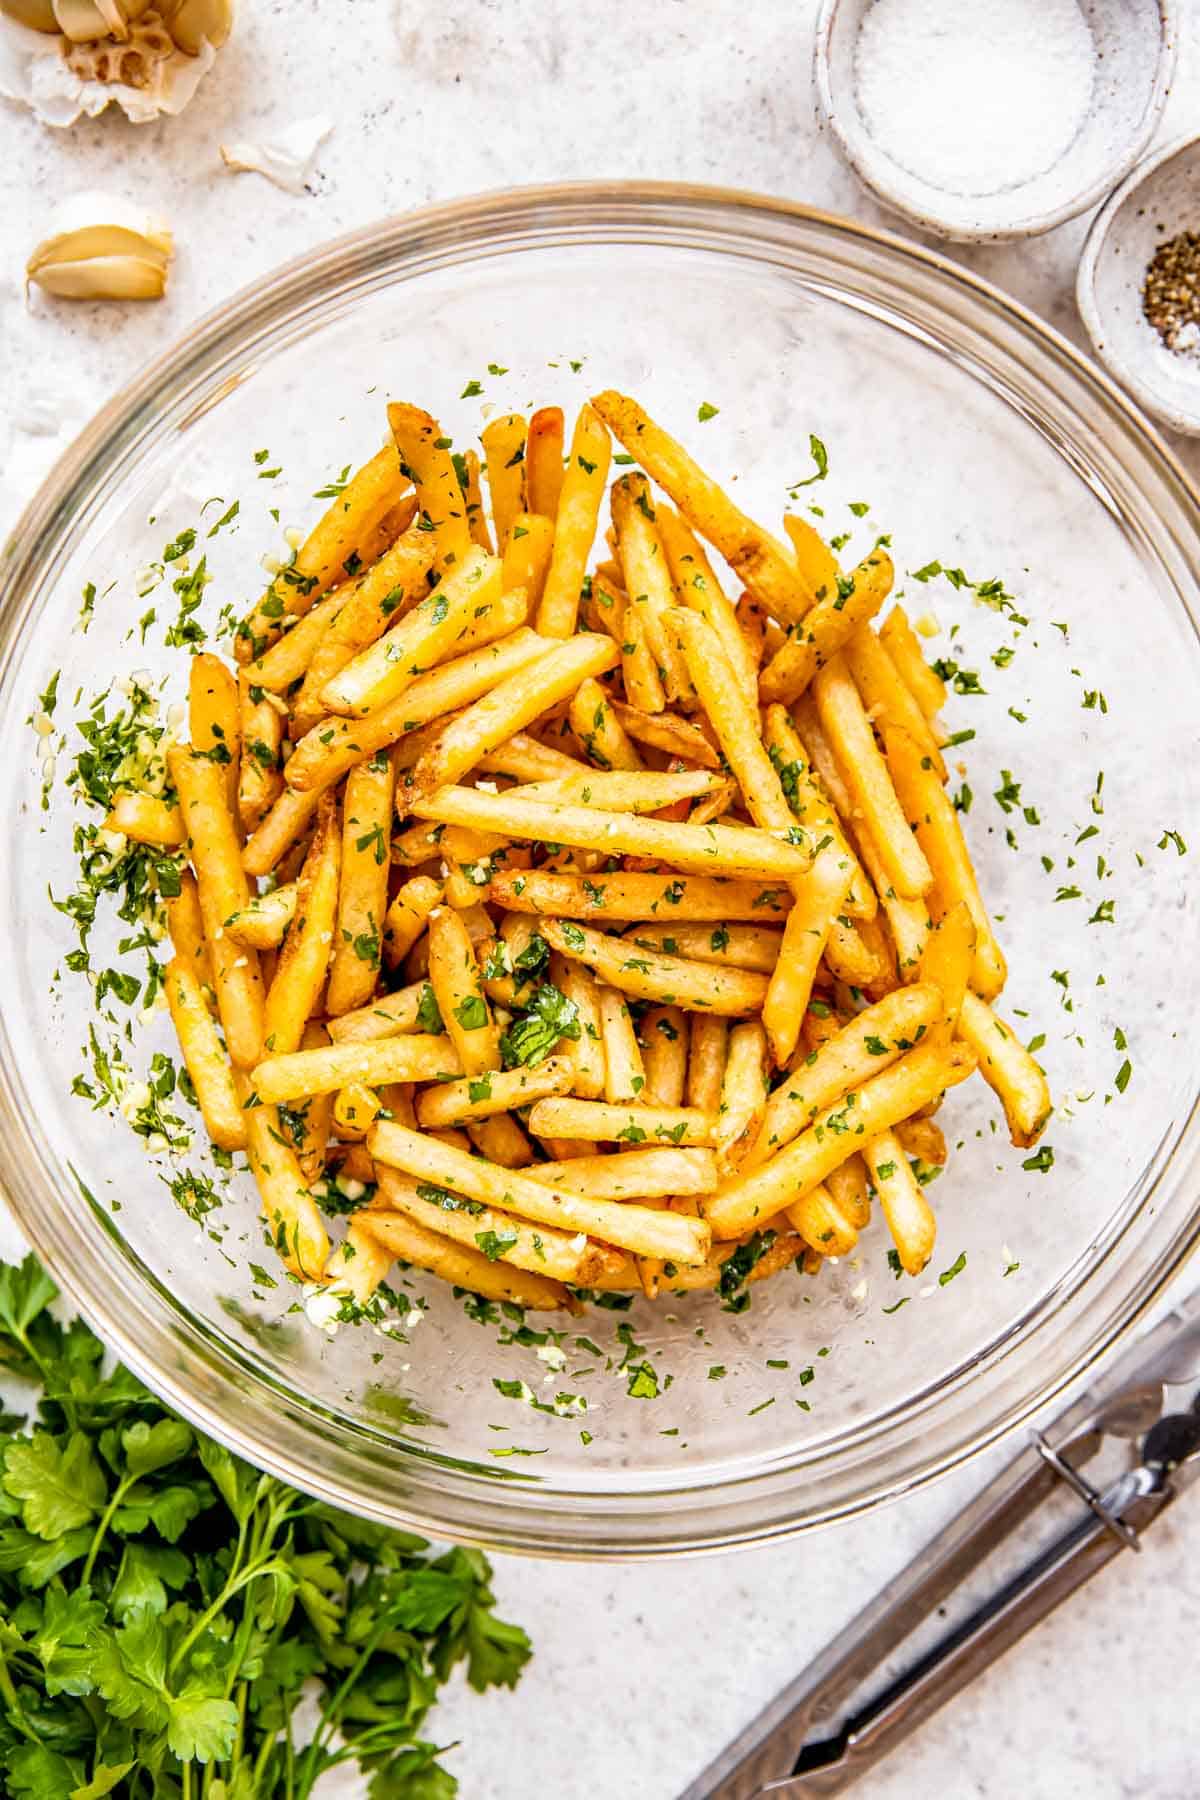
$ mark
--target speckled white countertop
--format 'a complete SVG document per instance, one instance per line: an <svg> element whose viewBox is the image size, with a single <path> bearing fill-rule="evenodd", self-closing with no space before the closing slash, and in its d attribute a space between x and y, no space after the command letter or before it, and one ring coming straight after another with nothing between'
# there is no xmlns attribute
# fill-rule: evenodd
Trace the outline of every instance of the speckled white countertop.
<svg viewBox="0 0 1200 1800"><path fill-rule="evenodd" d="M476 190L540 180L635 176L685 179L762 190L888 224L815 129L809 79L814 0L616 0L592 10L559 0L337 0L244 0L237 32L184 118L136 128L111 115L56 135L0 102L5 155L0 163L0 526L6 525L61 441L136 368L232 291L306 247L389 212ZM501 1603L531 1631L538 1652L517 1696L451 1694L432 1727L440 1742L463 1739L451 1758L466 1800L671 1799L973 1491L981 1473L968 1471L867 1520L788 1546L672 1565L588 1566L497 1560ZM1165 1518L1140 1559L1125 1558L856 1789L868 1800L910 1800L932 1793L983 1800L1195 1800L1200 1751L1192 1648L1200 1631L1200 1500ZM22 300L20 271L56 197L99 186L141 198L170 217L179 245L169 295L159 306L106 308ZM1085 219L1029 243L969 250L962 259L1083 342L1072 293ZM320 111L337 121L309 194L295 197L222 169L216 147ZM1200 7L1184 4L1184 46L1161 140L1200 128ZM1200 476L1200 446L1181 446L1191 472Z"/></svg>

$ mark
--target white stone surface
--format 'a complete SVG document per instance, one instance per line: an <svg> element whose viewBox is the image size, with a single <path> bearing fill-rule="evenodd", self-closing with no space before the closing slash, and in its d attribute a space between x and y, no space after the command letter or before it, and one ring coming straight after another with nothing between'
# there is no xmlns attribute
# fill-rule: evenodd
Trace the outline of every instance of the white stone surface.
<svg viewBox="0 0 1200 1800"><path fill-rule="evenodd" d="M71 431L136 368L232 291L305 248L385 213L492 186L579 177L667 177L758 189L887 224L815 129L808 76L815 0L615 0L591 10L560 0L448 0L424 9L411 0L262 0L243 9L237 32L185 117L139 128L110 115L57 136L5 105L0 173L0 523L6 524ZM673 1565L580 1566L497 1559L501 1603L533 1633L538 1653L517 1697L452 1695L436 1717L438 1741L464 1740L451 1757L466 1800L669 1799L973 1491L981 1471L967 1471L868 1520L786 1546ZM1158 1527L1143 1557L1125 1559L926 1728L899 1757L860 1785L864 1800L910 1800L932 1793L982 1800L1194 1800L1200 1756L1192 1651L1200 1625L1200 1580L1189 1547L1200 1541L1200 1501ZM56 198L101 185L166 212L177 232L178 256L167 300L155 307L104 307L22 299L22 266ZM961 259L1029 304L1082 345L1072 286L1086 219L1030 243L969 251ZM337 120L309 194L296 197L220 166L219 142L273 135L293 118L319 111ZM1200 8L1186 4L1181 64L1160 141L1200 128ZM1179 446L1194 475L1200 474L1200 447Z"/></svg>

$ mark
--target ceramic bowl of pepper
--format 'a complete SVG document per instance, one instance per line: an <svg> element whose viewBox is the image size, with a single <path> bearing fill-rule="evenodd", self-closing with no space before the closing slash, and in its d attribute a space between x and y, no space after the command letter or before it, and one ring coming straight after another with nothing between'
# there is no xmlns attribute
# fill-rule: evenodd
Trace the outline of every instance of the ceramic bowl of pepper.
<svg viewBox="0 0 1200 1800"><path fill-rule="evenodd" d="M1099 213L1088 235L1077 276L1077 303L1096 353L1115 378L1149 412L1180 433L1200 436L1200 233L1196 229L1200 191L1200 136L1177 141L1142 161Z"/></svg>

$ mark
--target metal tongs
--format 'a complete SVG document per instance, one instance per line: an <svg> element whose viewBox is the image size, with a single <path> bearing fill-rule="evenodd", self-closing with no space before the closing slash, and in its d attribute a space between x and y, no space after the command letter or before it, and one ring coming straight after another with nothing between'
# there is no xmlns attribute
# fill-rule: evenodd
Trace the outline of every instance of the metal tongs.
<svg viewBox="0 0 1200 1800"><path fill-rule="evenodd" d="M686 1790L679 1800L800 1800L843 1793L1020 1638L1123 1550L1140 1551L1142 1534L1200 1475L1200 1291L1133 1345L1045 1431L1033 1433L1020 1453L724 1752ZM1025 1527L1066 1486L1078 1515L1022 1568L898 1675L880 1680L881 1669L954 1592L1015 1532ZM1100 1487L1082 1472L1117 1440L1137 1446L1126 1468Z"/></svg>

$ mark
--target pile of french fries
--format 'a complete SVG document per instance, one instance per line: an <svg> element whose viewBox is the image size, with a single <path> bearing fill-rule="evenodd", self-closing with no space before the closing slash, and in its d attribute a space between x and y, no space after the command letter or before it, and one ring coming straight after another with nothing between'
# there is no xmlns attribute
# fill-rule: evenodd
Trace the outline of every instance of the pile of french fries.
<svg viewBox="0 0 1200 1800"><path fill-rule="evenodd" d="M244 1151L259 1186L267 1232L289 1272L367 1303L397 1258L478 1294L535 1309L577 1308L577 1290L729 1290L727 1263L746 1281L852 1253L877 1199L903 1269L916 1275L930 1258L936 1223L915 1171L941 1167L946 1145L933 1116L944 1092L978 1070L1001 1100L1014 1144L1032 1145L1051 1110L1045 1076L994 1008L1006 971L951 800L937 715L946 695L900 605L877 625L894 573L882 544L847 574L806 520L786 517L787 543L763 531L632 398L606 391L582 408L567 446L560 409L492 418L475 453L456 458L434 417L407 403L388 406L391 441L352 478L236 633L236 671L206 652L191 661L189 738L167 754L174 799L123 792L107 824L138 840L183 850L190 867L169 909L168 1003L208 1132L224 1151ZM332 1248L320 1199L334 1180L366 1198ZM635 466L608 485L614 437Z"/></svg>

